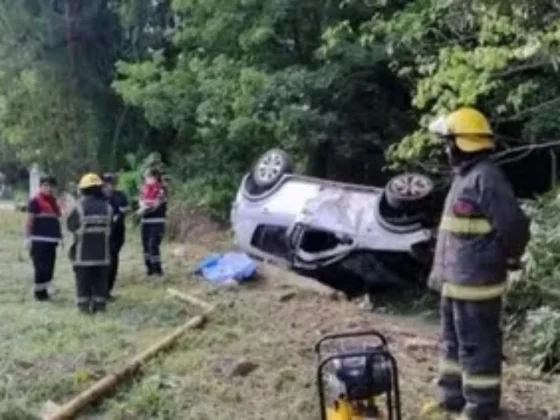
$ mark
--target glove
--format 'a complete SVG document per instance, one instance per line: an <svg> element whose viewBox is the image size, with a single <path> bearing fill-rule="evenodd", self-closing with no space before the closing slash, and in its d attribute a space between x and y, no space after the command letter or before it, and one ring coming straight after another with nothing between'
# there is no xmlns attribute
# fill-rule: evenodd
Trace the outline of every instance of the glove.
<svg viewBox="0 0 560 420"><path fill-rule="evenodd" d="M29 238L25 238L23 241L23 246L25 250L26 248L28 251L31 247L31 240Z"/></svg>

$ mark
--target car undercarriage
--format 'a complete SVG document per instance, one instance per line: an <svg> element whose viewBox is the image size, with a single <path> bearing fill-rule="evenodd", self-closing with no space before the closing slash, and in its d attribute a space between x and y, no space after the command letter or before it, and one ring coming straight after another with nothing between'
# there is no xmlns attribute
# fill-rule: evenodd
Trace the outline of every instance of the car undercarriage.
<svg viewBox="0 0 560 420"><path fill-rule="evenodd" d="M335 182L292 173L291 161L283 151L272 149L259 158L252 171L245 176L232 207L231 219L235 241L240 248L257 259L282 263L298 273L315 279L346 294L350 298L391 288L423 287L430 265L441 203L439 189L430 178L422 174L406 173L392 178L384 188Z"/></svg>

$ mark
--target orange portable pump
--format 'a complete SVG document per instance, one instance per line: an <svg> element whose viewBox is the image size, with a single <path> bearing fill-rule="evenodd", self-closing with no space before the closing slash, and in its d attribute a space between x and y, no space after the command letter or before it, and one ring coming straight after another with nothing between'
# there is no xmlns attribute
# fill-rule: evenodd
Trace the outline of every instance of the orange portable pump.
<svg viewBox="0 0 560 420"><path fill-rule="evenodd" d="M317 380L321 411L321 420L372 420L376 419L391 420L401 420L400 394L396 361L388 349L386 338L378 332L371 330L325 335L316 343L315 350L318 357ZM358 351L345 351L340 348L330 352L325 355L323 351L327 342L331 342L334 347L344 339L363 337L375 338L381 343L375 346L365 345ZM384 408L382 402L383 398L385 401Z"/></svg>

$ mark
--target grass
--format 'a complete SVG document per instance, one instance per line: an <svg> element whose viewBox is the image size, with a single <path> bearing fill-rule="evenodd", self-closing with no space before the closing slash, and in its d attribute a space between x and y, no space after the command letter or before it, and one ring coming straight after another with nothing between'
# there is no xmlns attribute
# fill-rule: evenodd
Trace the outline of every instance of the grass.
<svg viewBox="0 0 560 420"><path fill-rule="evenodd" d="M334 301L327 297L300 290L289 300L282 298L288 292L281 279L262 279L256 283L231 289L212 289L190 274L194 262L207 251L226 246L222 243L203 244L199 237L196 244L187 244L188 260L183 264L172 260L168 247L165 252L168 275L164 281L144 280L139 242L131 231L122 256L121 271L116 290L119 299L111 304L105 316L85 317L75 310L73 280L66 256L59 255L55 281L60 290L51 303L33 302L30 261L20 247L22 216L5 211L0 218L0 372L0 420L35 419L47 400L63 403L182 323L200 310L169 297L164 290L170 286L195 294L218 305L204 329L193 332L173 350L148 364L134 380L120 387L115 395L90 408L81 418L119 420L168 419L205 420L300 420L318 419L317 395L315 387L315 364L314 343L323 333L358 328L378 328L389 337L400 367L405 419L414 420L420 403L432 395L436 362L435 345L438 329L418 317L397 317L384 313L370 313L359 310L354 303ZM559 381L545 381L516 366L506 368L504 404L511 410L510 419L545 419L544 410L558 410ZM258 368L245 377L228 375L231 365L242 359L254 363ZM419 337L430 344L416 347L406 344Z"/></svg>
<svg viewBox="0 0 560 420"><path fill-rule="evenodd" d="M88 317L76 312L72 274L64 252L58 258L55 283L61 290L50 303L39 303L32 300L32 271L29 259L21 247L22 216L4 211L0 223L1 238L0 255L1 288L0 293L0 361L0 418L4 419L18 405L23 411L38 412L42 404L49 399L60 402L81 390L92 381L168 332L195 313L194 309L168 297L163 286L143 281L140 274L142 269L141 261L134 256L140 255L138 247L131 243L123 256L123 271L120 285L127 291L106 316Z"/></svg>

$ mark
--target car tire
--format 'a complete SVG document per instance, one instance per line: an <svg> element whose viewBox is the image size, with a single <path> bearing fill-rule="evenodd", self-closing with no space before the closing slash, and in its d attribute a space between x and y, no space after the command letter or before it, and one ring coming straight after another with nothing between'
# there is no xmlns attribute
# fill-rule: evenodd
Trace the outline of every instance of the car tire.
<svg viewBox="0 0 560 420"><path fill-rule="evenodd" d="M286 152L280 149L271 149L261 155L254 165L252 172L252 177L254 182L258 187L268 189L275 185L281 178L284 175L292 172L293 168L291 160Z"/></svg>
<svg viewBox="0 0 560 420"><path fill-rule="evenodd" d="M387 204L394 210L410 215L425 212L427 208L431 205L431 198L435 188L435 184L431 178L425 175L417 173L403 173L390 179L385 186L384 193Z"/></svg>

